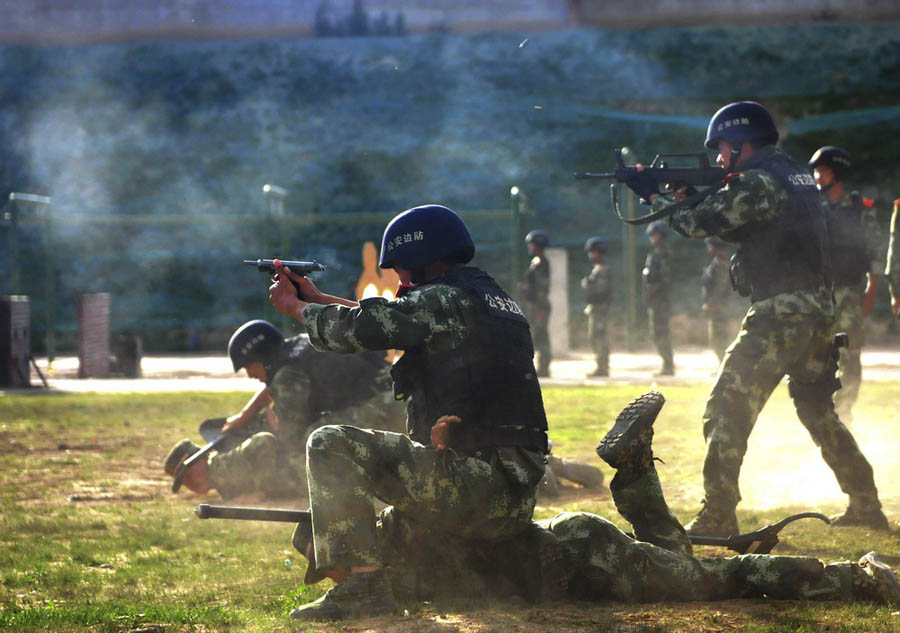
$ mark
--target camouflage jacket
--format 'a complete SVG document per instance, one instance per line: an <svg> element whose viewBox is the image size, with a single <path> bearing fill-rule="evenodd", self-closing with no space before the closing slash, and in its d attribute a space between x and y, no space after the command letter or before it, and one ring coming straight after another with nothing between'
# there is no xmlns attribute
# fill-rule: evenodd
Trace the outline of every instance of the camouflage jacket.
<svg viewBox="0 0 900 633"><path fill-rule="evenodd" d="M607 311L611 302L612 294L612 283L608 266L604 265L595 265L587 276L583 279L583 285L585 289L586 303L592 306L594 314L601 314Z"/></svg>
<svg viewBox="0 0 900 633"><path fill-rule="evenodd" d="M669 290L671 283L670 252L665 244L658 245L647 255L642 273L642 283L644 300L647 305L652 306L669 302Z"/></svg>
<svg viewBox="0 0 900 633"><path fill-rule="evenodd" d="M727 260L714 257L709 264L705 267L701 276L701 300L712 312L724 308L728 301L731 293L731 286L729 274L729 264Z"/></svg>
<svg viewBox="0 0 900 633"><path fill-rule="evenodd" d="M526 274L524 292L524 296L527 301L535 307L549 307L550 303L549 299L550 283L550 268L549 261L546 256L537 255L532 258Z"/></svg>
<svg viewBox="0 0 900 633"><path fill-rule="evenodd" d="M731 175L720 189L691 208L679 209L665 220L677 232L685 237L698 238L717 236L729 242L731 232L752 221L775 220L789 202L790 194L776 179L774 175L762 169L751 169ZM822 311L833 316L833 303L829 292L800 290L793 292L784 293L753 303L749 311L756 313L792 314L810 314ZM652 202L655 210L666 206L670 201L661 196ZM764 147L759 152L781 152L775 147Z"/></svg>

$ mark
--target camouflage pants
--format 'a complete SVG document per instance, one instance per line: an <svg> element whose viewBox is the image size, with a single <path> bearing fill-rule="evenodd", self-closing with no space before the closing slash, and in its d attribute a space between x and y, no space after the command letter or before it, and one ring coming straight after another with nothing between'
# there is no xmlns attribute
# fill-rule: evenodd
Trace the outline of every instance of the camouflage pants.
<svg viewBox="0 0 900 633"><path fill-rule="evenodd" d="M597 370L609 371L609 356L610 352L607 327L607 319L605 314L597 314L598 311L596 306L592 306L593 310L590 311L588 317L588 335L596 360Z"/></svg>
<svg viewBox="0 0 900 633"><path fill-rule="evenodd" d="M835 413L831 395L836 387L832 337L832 320L824 314L757 312L751 306L737 338L728 349L707 402L703 418L703 431L707 446L703 472L706 502L718 510L730 513L740 500L738 478L749 435L762 408L784 375L789 375L789 390L799 418L821 451L822 457L833 471L842 490L865 504L878 503L872 469L850 432Z"/></svg>
<svg viewBox="0 0 900 633"><path fill-rule="evenodd" d="M550 520L547 527L558 538L571 560L579 562L569 582L569 593L572 597L588 600L618 600L628 602L703 601L758 597L788 599L850 600L854 598L856 585L871 582L860 566L848 561L825 565L815 558L749 554L723 558L696 558L680 551L671 551L648 542L633 539L604 518L588 513L564 513Z"/></svg>
<svg viewBox="0 0 900 633"><path fill-rule="evenodd" d="M306 461L305 446L310 435L317 429L327 425L341 424L401 431L405 430L406 407L404 402L395 401L390 391L377 394L361 404L332 412L325 412L311 424L301 429L289 428L280 429L277 436L268 432L256 433L233 450L221 454L215 453L208 459L213 487L226 499L245 494L260 492L269 497L303 497L307 495Z"/></svg>
<svg viewBox="0 0 900 633"><path fill-rule="evenodd" d="M714 352L721 363L724 357L726 349L731 341L733 333L729 326L729 322L726 316L718 312L708 313L707 319L708 341L709 346Z"/></svg>
<svg viewBox="0 0 900 633"><path fill-rule="evenodd" d="M315 552L318 569L346 569L352 566L384 564L379 548L373 499L393 505L396 511L432 528L468 539L495 540L512 536L529 525L535 502L535 489L543 474L543 455L520 449L499 449L483 455L465 456L450 450L442 452L415 442L405 435L345 426L325 426L311 435L307 447L307 463Z"/></svg>
<svg viewBox="0 0 900 633"><path fill-rule="evenodd" d="M841 382L841 387L834 395L835 409L842 420L848 421L852 419L851 410L858 397L862 377L861 350L865 339L864 318L862 312L862 304L864 292L864 286L836 286L834 290L835 305L835 332L847 332L849 339L849 345L840 349L839 368L838 376Z"/></svg>
<svg viewBox="0 0 900 633"><path fill-rule="evenodd" d="M550 311L549 307L539 307L533 309L533 317L530 322L531 326L533 345L538 357L538 369L539 373L544 374L548 373L552 357L549 333L549 323Z"/></svg>
<svg viewBox="0 0 900 633"><path fill-rule="evenodd" d="M670 306L668 302L659 302L648 306L647 310L650 335L654 343L658 353L662 359L664 369L669 369L674 367L674 361L673 350L670 337Z"/></svg>

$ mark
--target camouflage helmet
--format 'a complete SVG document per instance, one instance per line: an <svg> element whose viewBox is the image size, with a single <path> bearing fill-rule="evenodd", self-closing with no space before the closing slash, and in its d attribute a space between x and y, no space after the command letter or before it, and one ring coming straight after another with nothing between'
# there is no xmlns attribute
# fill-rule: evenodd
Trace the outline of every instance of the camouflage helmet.
<svg viewBox="0 0 900 633"><path fill-rule="evenodd" d="M253 320L243 324L233 334L228 344L228 354L232 362L235 373L251 362L261 362L265 365L272 361L279 352L284 340L281 331L268 321L262 320Z"/></svg>
<svg viewBox="0 0 900 633"><path fill-rule="evenodd" d="M605 255L607 252L607 244L601 237L591 237L585 242L584 249L585 253L590 253L592 250Z"/></svg>
<svg viewBox="0 0 900 633"><path fill-rule="evenodd" d="M754 101L743 101L729 104L718 110L710 120L705 143L706 147L713 150L717 149L719 141L726 141L736 148L746 142L755 142L761 145L771 145L777 142L779 135L772 116L765 107Z"/></svg>
<svg viewBox="0 0 900 633"><path fill-rule="evenodd" d="M834 173L835 180L841 181L848 177L852 174L852 164L850 155L844 149L834 146L825 146L820 148L813 154L808 163L810 168L814 169L819 166L826 166L832 169Z"/></svg>
<svg viewBox="0 0 900 633"><path fill-rule="evenodd" d="M164 460L164 472L170 476L174 476L180 463L201 449L189 439L183 439L172 448Z"/></svg>
<svg viewBox="0 0 900 633"><path fill-rule="evenodd" d="M525 239L526 244L534 244L539 247L544 248L549 247L549 237L545 231L538 229L530 231L526 236Z"/></svg>
<svg viewBox="0 0 900 633"><path fill-rule="evenodd" d="M665 222L661 220L657 220L650 223L647 227L645 232L648 237L654 235L652 234L658 233L664 238L668 236L669 230Z"/></svg>
<svg viewBox="0 0 900 633"><path fill-rule="evenodd" d="M380 268L389 269L397 267L410 271L418 271L431 262L448 261L455 263L466 263L472 259L475 253L475 247L470 234L463 220L452 210L442 205L430 204L415 207L402 212L392 219L383 233L379 264Z"/></svg>

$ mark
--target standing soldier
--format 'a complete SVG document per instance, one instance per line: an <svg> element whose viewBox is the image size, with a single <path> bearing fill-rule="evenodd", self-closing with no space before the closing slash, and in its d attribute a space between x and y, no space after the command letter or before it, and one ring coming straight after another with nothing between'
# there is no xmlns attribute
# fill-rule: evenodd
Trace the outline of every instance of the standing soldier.
<svg viewBox="0 0 900 633"><path fill-rule="evenodd" d="M729 271L729 263L725 251L727 244L718 237L712 236L705 239L708 253L713 257L710 263L704 268L701 278L701 288L702 310L706 314L708 329L708 344L715 353L721 365L725 351L730 341L730 330L728 326L728 312L727 308L731 290Z"/></svg>
<svg viewBox="0 0 900 633"><path fill-rule="evenodd" d="M522 288L526 300L530 307L530 319L534 347L538 357L537 374L540 378L549 376L549 369L552 358L549 335L549 323L551 308L549 297L550 281L550 265L544 251L549 245L548 235L543 230L533 230L525 236L529 254L532 258Z"/></svg>
<svg viewBox="0 0 900 633"><path fill-rule="evenodd" d="M890 239L885 274L888 280L892 302L891 304L893 315L900 320L900 199L896 199L894 205L890 228Z"/></svg>
<svg viewBox="0 0 900 633"><path fill-rule="evenodd" d="M670 315L671 311L670 298L671 275L670 266L670 254L667 242L668 230L664 222L656 221L648 225L646 233L654 248L647 256L642 273L643 296L647 310L651 337L663 362L662 370L655 376L674 376L674 360L670 334Z"/></svg>
<svg viewBox="0 0 900 633"><path fill-rule="evenodd" d="M865 334L864 321L873 307L879 272L884 268L880 259L882 236L872 199L863 198L857 191L847 191L845 182L852 172L851 156L840 147L826 146L819 149L812 155L809 164L821 194L822 207L827 219L830 253L830 266L835 298L835 330L849 334L848 346L841 348L838 374L841 386L834 396L835 408L840 418L846 422L852 419L851 410L859 394L862 369L860 357Z"/></svg>
<svg viewBox="0 0 900 633"><path fill-rule="evenodd" d="M596 359L596 369L588 376L609 376L609 344L607 326L608 313L612 295L611 279L608 268L605 263L607 248L606 243L599 237L592 237L586 241L584 248L587 255L594 265L588 275L582 279L581 284L585 290L586 304L585 313L588 317L588 337Z"/></svg>
<svg viewBox="0 0 900 633"><path fill-rule="evenodd" d="M749 435L764 404L785 375L789 376L788 389L799 416L849 500L846 512L832 521L833 526L857 525L888 531L889 524L881 509L872 468L853 437L835 413L832 396L839 383L835 377L834 310L827 270L827 230L814 181L806 169L775 146L779 134L770 113L757 102L738 102L724 106L710 119L705 146L715 151L728 176L691 205L673 211L667 222L681 234L698 239L718 234L739 245L732 264L732 282L737 293L750 297L751 304L738 335L727 351L706 405L702 423L707 450L703 468L704 498L702 511L686 526L690 534L722 536L738 533L736 507L740 500L738 481ZM640 180L629 185L657 207L665 201ZM687 192L684 188L675 192L675 200L685 200Z"/></svg>

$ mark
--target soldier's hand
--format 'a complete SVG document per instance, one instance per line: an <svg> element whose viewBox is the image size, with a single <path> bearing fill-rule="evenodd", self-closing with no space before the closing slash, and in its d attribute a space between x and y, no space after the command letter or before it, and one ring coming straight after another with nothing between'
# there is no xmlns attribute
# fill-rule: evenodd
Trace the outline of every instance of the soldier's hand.
<svg viewBox="0 0 900 633"><path fill-rule="evenodd" d="M248 416L244 410L227 418L225 423L222 427L222 432L224 433L246 427L252 419L252 416Z"/></svg>
<svg viewBox="0 0 900 633"><path fill-rule="evenodd" d="M275 260L276 273L272 284L269 288L269 301L277 311L302 321L302 310L307 302L298 297L297 289L291 281L296 281L303 292L304 284L300 280L306 280L315 291L315 287L301 276L291 273L289 268L282 266L279 260Z"/></svg>
<svg viewBox="0 0 900 633"><path fill-rule="evenodd" d="M435 447L437 451L442 451L449 447L450 435L450 424L462 422L459 417L451 415L446 415L438 418L437 422L432 426L430 434L431 440L431 445Z"/></svg>

